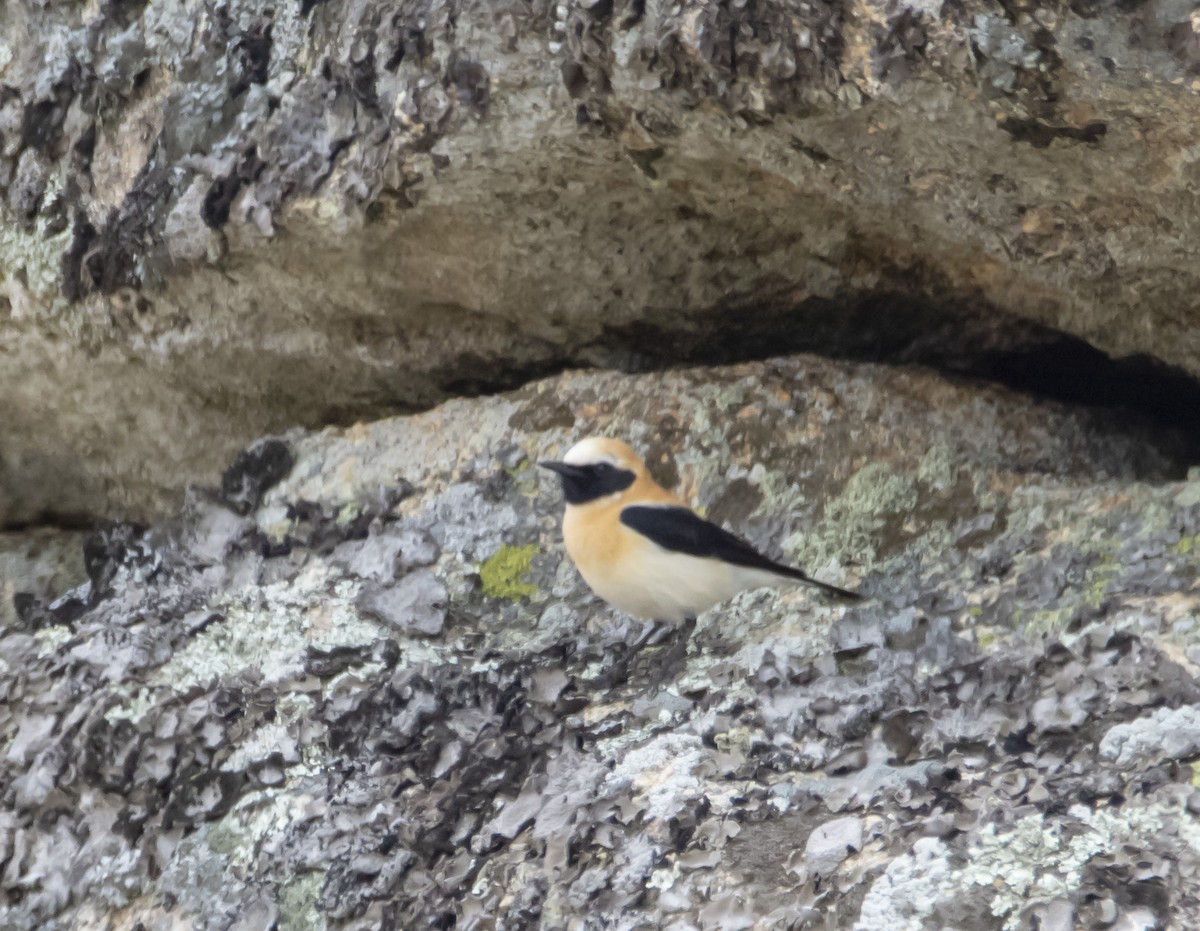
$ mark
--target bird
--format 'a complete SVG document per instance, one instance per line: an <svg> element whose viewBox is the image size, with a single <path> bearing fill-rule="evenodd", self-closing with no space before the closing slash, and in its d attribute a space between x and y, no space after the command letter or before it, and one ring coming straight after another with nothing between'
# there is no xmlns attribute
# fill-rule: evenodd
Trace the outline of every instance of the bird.
<svg viewBox="0 0 1200 931"><path fill-rule="evenodd" d="M574 565L593 592L615 608L638 619L681 630L685 646L699 614L743 590L792 584L808 585L844 600L860 600L859 594L812 578L800 569L771 560L742 539L697 514L682 499L656 482L632 446L620 439L591 436L575 443L560 461L541 461L537 465L558 475L566 505L561 528L565 547ZM653 625L643 639L654 633Z"/></svg>

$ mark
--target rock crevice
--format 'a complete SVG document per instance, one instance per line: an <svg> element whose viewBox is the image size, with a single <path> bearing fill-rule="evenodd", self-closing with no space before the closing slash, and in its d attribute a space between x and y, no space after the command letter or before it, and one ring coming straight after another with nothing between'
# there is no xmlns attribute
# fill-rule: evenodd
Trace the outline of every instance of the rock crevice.
<svg viewBox="0 0 1200 931"><path fill-rule="evenodd" d="M187 483L210 478L242 445L265 433L427 407L456 392L490 388L592 358L609 365L627 345L610 335L647 329L668 345L732 328L765 308L799 309L796 324L775 331L787 348L826 351L873 307L870 332L887 333L897 305L936 308L922 339L935 340L956 313L971 318L970 334L990 344L1012 316L1070 335L1115 358L1144 357L1198 375L1196 304L1194 31L1188 6L1169 0L1137 5L881 4L872 2L484 3L449 0L291 4L171 2L41 6L0 11L0 294L6 441L0 455L0 524L59 514L123 515L169 513ZM136 397L140 421L123 414Z"/></svg>

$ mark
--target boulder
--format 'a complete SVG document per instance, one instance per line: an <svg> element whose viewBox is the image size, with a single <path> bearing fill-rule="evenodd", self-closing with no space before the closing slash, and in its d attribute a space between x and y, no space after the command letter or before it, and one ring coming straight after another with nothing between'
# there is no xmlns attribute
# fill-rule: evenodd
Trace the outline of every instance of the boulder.
<svg viewBox="0 0 1200 931"><path fill-rule="evenodd" d="M6 431L0 449L0 525L156 516L173 511L188 483L209 481L251 439L297 425L315 427L426 407L450 396L512 386L573 363L634 367L691 360L726 361L797 350L927 361L989 375L1014 374L1005 354L1018 348L1023 377L1075 393L1107 393L1083 362L1112 355L1200 374L1195 208L1198 63L1197 17L1184 1L1049 4L775 0L565 0L561 2L164 0L72 3L49 0L0 12L0 383ZM1174 390L1157 401L1193 412Z"/></svg>
<svg viewBox="0 0 1200 931"><path fill-rule="evenodd" d="M1028 925L1195 927L1200 838L1187 732L1200 705L1195 624L1200 572L1200 490L1150 433L1098 414L898 368L847 365L801 356L760 363L642 375L576 372L493 397L449 402L422 414L281 437L293 466L242 515L242 500L197 493L170 523L111 526L86 541L86 583L53 599L27 598L19 619L0 628L0 925L8 929L402 927L1014 929ZM775 555L867 596L860 605L830 604L808 590L748 592L702 616L682 666L664 669L650 647L622 682L605 675L636 628L590 596L561 549L559 489L531 464L595 432L624 436L645 453L653 472L718 521Z"/></svg>

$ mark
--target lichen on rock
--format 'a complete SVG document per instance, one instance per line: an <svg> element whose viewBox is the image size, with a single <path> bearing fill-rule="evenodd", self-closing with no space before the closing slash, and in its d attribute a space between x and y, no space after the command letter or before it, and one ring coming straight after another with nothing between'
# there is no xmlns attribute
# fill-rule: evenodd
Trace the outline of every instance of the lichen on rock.
<svg viewBox="0 0 1200 931"><path fill-rule="evenodd" d="M569 373L502 396L457 401L421 414L287 437L290 471L248 498L200 494L169 524L109 527L87 539L84 584L31 598L0 630L0 926L20 931L139 921L144 927L484 927L499 914L512 926L846 927L1008 929L1031 923L1193 925L1200 917L1191 894L1200 865L1194 709L1200 706L1195 646L1200 551L1179 544L1200 534L1200 502L1130 423L932 375L795 357L739 366L646 374ZM559 489L520 463L553 456L593 433L634 437L653 468L725 525L771 552L799 540L829 561L819 568L868 596L861 604L826 603L809 590L747 592L701 616L681 669L666 670L649 647L621 682L606 676L635 625L593 599L561 550ZM682 423L728 426L688 432Z"/></svg>
<svg viewBox="0 0 1200 931"><path fill-rule="evenodd" d="M532 545L517 547L504 544L480 566L479 571L483 592L490 597L515 601L524 598L532 597L538 593L537 586L525 580L532 566L537 547Z"/></svg>

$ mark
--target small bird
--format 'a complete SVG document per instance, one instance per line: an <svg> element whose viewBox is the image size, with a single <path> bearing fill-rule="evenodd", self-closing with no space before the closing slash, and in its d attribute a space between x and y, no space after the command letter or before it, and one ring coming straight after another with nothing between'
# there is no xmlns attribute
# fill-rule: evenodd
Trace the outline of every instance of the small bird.
<svg viewBox="0 0 1200 931"><path fill-rule="evenodd" d="M803 571L771 560L734 535L699 516L678 497L655 482L634 450L626 442L608 438L587 438L574 445L561 461L542 461L538 465L559 475L566 503L562 534L568 554L591 589L609 604L637 618L683 628L684 649L697 615L742 590L804 583L841 598L859 600L858 594L808 577Z"/></svg>

